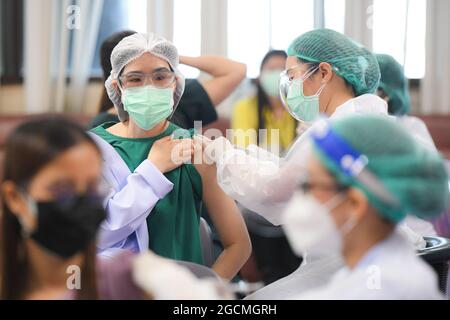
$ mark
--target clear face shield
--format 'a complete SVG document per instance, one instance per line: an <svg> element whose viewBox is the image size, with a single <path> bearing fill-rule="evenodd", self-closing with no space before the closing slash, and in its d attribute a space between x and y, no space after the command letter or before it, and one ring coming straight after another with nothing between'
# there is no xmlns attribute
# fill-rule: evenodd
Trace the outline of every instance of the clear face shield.
<svg viewBox="0 0 450 320"><path fill-rule="evenodd" d="M325 87L324 83L315 94L311 96L305 96L303 87L304 81L313 75L319 68L316 64L313 66L302 75L299 75L299 69L300 65L294 67L284 71L280 75L280 85L279 83L280 97L282 102L287 111L298 121L309 124L318 119L320 115L319 104L319 97Z"/></svg>

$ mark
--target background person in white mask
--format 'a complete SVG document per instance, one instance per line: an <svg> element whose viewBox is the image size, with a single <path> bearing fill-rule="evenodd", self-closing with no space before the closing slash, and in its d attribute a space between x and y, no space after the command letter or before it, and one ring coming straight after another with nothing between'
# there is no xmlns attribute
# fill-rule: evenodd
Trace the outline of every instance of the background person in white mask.
<svg viewBox="0 0 450 320"><path fill-rule="evenodd" d="M238 101L234 107L231 123L231 127L233 130L233 143L239 147L245 148L250 144L254 144L267 149L271 144L275 144L282 151L288 149L294 140L297 122L285 109L279 96L279 78L280 74L285 68L287 56L286 52L279 50L270 50L264 57L261 63L260 74L256 84L256 94L250 97ZM267 129L267 134L262 136L258 136L258 130Z"/></svg>
<svg viewBox="0 0 450 320"><path fill-rule="evenodd" d="M326 122L320 123L311 134L312 152L308 157L307 172L298 190L291 200L283 216L283 225L295 252L302 254L341 255L345 265L326 286L294 297L300 299L438 299L442 297L438 290L437 278L433 271L415 252L414 248L398 231L397 225L408 213L421 218L429 218L442 212L447 208L449 196L446 171L440 155L419 143L393 120L383 117L361 115L349 117L332 123Z"/></svg>

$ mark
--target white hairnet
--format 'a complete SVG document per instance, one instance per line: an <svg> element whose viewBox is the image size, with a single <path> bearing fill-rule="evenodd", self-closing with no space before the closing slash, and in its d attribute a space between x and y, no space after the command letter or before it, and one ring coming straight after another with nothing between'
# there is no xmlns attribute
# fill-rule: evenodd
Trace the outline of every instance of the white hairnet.
<svg viewBox="0 0 450 320"><path fill-rule="evenodd" d="M150 53L168 62L170 66L175 73L177 78L176 83L176 87L174 95L174 111L178 104L184 91L185 83L184 76L178 71L179 59L178 52L175 46L163 37L153 34L148 35L136 33L121 40L113 50L111 56L111 60L112 70L110 75L105 82L105 86L109 97L113 103L118 112L119 120L124 121L128 119L128 113L125 111L122 103L120 91L113 86L112 81L117 80L125 66L145 53Z"/></svg>

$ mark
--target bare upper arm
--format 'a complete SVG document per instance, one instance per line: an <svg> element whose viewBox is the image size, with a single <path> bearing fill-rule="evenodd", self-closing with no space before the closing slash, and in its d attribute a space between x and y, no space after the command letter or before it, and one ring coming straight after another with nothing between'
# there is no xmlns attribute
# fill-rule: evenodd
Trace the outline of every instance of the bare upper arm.
<svg viewBox="0 0 450 320"><path fill-rule="evenodd" d="M201 164L196 164L195 167L199 173L202 179L203 193L203 200L205 205L223 244L226 247L234 243L248 240L248 234L245 223L237 206L234 200L223 191L218 184L216 176L216 165Z"/></svg>

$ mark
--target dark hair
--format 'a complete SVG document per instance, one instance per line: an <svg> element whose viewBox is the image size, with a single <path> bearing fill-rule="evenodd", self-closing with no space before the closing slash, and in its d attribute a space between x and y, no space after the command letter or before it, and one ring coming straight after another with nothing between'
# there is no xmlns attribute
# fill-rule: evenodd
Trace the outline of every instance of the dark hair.
<svg viewBox="0 0 450 320"><path fill-rule="evenodd" d="M263 114L264 108L270 107L269 100L267 95L262 88L259 81L257 81L257 101L258 123L258 131L265 128L265 123ZM272 50L267 53L262 60L260 67L260 72L269 60L273 57L280 57L287 58L286 52L282 50ZM259 145L259 133L256 138Z"/></svg>
<svg viewBox="0 0 450 320"><path fill-rule="evenodd" d="M320 62L312 62L299 58L297 58L299 62L306 64L308 64L310 67L310 69L314 69L316 68L318 69L320 66ZM344 77L338 76L343 79L347 87L352 90L353 95L355 95L353 85L349 82ZM315 74L319 71L317 69L313 74Z"/></svg>
<svg viewBox="0 0 450 320"><path fill-rule="evenodd" d="M320 62L311 62L303 59L297 58L300 63L306 64L310 66L309 69L309 70L312 69L318 69L320 65ZM319 70L317 70L312 74L314 74Z"/></svg>
<svg viewBox="0 0 450 320"><path fill-rule="evenodd" d="M90 136L85 132L83 128L72 122L61 117L52 117L44 119L38 119L27 122L15 129L6 142L5 147L5 156L3 169L4 175L4 181L10 181L21 187L26 188L37 173L50 162L69 149L82 143L90 143L100 153L98 148ZM1 299L19 299L23 297L29 274L27 259L21 227L17 218L7 206L2 194L1 239L0 263L1 268L0 272L1 290L0 295ZM82 269L81 290L77 296L82 299L94 299L98 298L95 272L95 258L96 250L95 243L91 243L84 251L84 262Z"/></svg>
<svg viewBox="0 0 450 320"><path fill-rule="evenodd" d="M100 51L100 61L102 68L104 81L108 78L110 74L112 69L111 60L111 55L113 50L121 40L128 36L135 34L137 32L129 30L123 31L114 33L104 40L101 46ZM105 112L109 110L113 106L113 102L110 100L105 88L103 88L102 98L100 104L99 113Z"/></svg>

